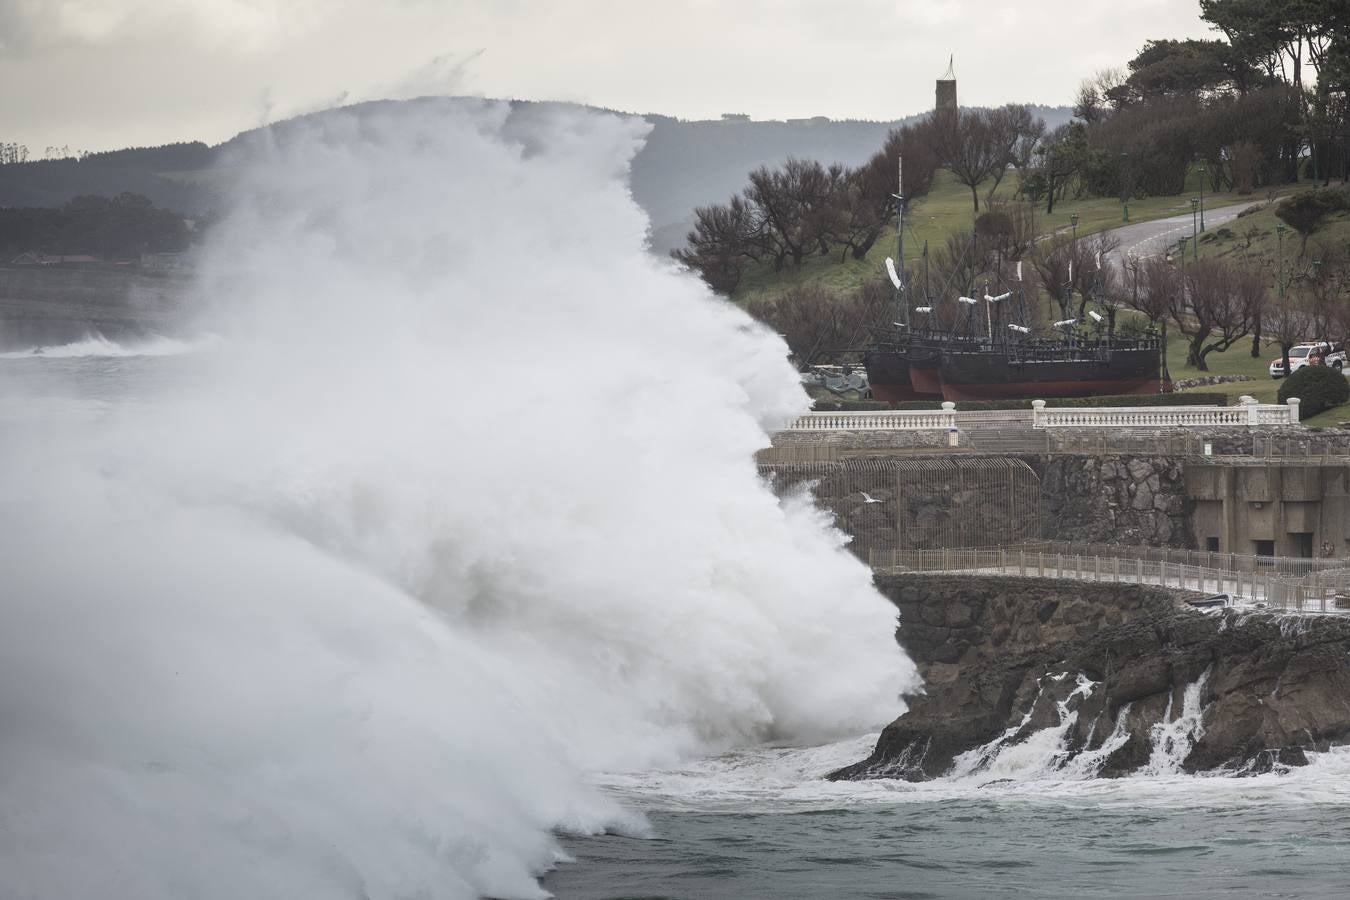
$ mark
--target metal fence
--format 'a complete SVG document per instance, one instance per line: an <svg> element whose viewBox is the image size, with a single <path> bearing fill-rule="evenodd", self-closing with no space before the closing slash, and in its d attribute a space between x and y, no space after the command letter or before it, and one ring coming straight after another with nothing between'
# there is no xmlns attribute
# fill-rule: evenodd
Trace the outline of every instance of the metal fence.
<svg viewBox="0 0 1350 900"><path fill-rule="evenodd" d="M1027 541L1017 549L1058 554L1082 554L1197 566L1233 572L1256 572L1301 577L1317 572L1341 570L1347 567L1347 559L1262 556L1160 547L1150 547L1119 544L1048 541Z"/></svg>
<svg viewBox="0 0 1350 900"><path fill-rule="evenodd" d="M1342 569L1313 572L1301 577L1265 570L1241 571L1169 561L1078 553L1049 552L1019 548L990 549L874 550L867 555L868 562L876 571L941 572L1142 584L1213 594L1224 593L1286 612L1350 613L1350 570Z"/></svg>
<svg viewBox="0 0 1350 900"><path fill-rule="evenodd" d="M1322 464L1337 464L1344 465L1350 463L1350 432L1333 430L1320 434L1294 434L1254 433L1251 437L1251 456L1263 459L1302 460Z"/></svg>
<svg viewBox="0 0 1350 900"><path fill-rule="evenodd" d="M1181 432L1164 433L1096 432L1040 430L988 429L960 433L960 443L971 451L985 453L1019 453L1035 455L1119 455L1184 457L1212 455L1205 452L1206 441L1200 436Z"/></svg>
<svg viewBox="0 0 1350 900"><path fill-rule="evenodd" d="M931 434L923 432L891 432L884 443L873 446L851 446L844 443L828 441L797 441L787 442L759 450L754 457L760 466L836 462L849 459L890 455L947 457L973 454L979 452L975 447L963 444L954 448L947 446L944 434L940 440L935 440Z"/></svg>

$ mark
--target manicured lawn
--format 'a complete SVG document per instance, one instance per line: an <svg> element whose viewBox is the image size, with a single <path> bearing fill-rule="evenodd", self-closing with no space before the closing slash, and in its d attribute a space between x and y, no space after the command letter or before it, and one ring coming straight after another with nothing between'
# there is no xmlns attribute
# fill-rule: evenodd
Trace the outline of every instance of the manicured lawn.
<svg viewBox="0 0 1350 900"><path fill-rule="evenodd" d="M1263 344L1259 358L1251 358L1251 337L1245 338L1227 351L1211 353L1206 359L1210 370L1207 374L1185 365L1186 345L1183 340L1169 336L1168 353L1168 366L1173 379L1201 376L1206 374L1221 375L1253 375L1256 380L1193 388L1194 391L1226 394L1230 405L1236 403L1239 396L1248 395L1263 403L1278 403L1277 393L1282 381L1270 377L1268 371L1269 362L1280 354L1278 348ZM1315 426L1334 426L1350 421L1350 404L1326 410L1315 416L1304 419L1304 424Z"/></svg>
<svg viewBox="0 0 1350 900"><path fill-rule="evenodd" d="M1304 254L1300 257L1300 236L1290 228L1281 240L1275 227L1279 221L1274 214L1274 204L1267 203L1258 210L1222 226L1208 230L1197 246L1187 246L1187 261L1194 259L1197 251L1200 258L1219 258L1256 264L1270 271L1277 287L1279 280L1276 274L1283 270L1286 286L1297 277L1312 272L1312 263L1328 244L1344 253L1350 246L1350 215L1339 213L1329 217L1323 226L1311 236ZM1265 402L1276 402L1276 393L1281 381L1270 378L1267 369L1270 360L1279 355L1278 346L1265 344L1258 359L1250 357L1251 338L1247 338L1226 352L1210 354L1208 361L1212 374L1248 374L1256 377L1257 381L1197 389L1221 391L1234 400L1243 393ZM1176 340L1169 342L1169 363L1174 379L1203 373L1184 368L1185 345ZM1304 421L1314 426L1331 426L1350 421L1350 404L1322 412Z"/></svg>

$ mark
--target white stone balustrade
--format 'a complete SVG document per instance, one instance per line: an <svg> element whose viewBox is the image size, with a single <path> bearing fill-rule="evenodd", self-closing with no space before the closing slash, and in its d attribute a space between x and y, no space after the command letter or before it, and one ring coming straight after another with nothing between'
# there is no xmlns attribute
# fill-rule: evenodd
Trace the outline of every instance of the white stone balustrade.
<svg viewBox="0 0 1350 900"><path fill-rule="evenodd" d="M870 412L818 412L808 413L791 422L786 430L795 431L892 431L945 430L957 427L955 404L949 401L942 403L942 410L889 410Z"/></svg>
<svg viewBox="0 0 1350 900"><path fill-rule="evenodd" d="M1105 407L1065 407L1049 408L1044 400L1034 400L1028 423L1038 429L1077 428L1127 428L1142 429L1167 428L1295 425L1299 423L1299 399L1291 398L1284 404L1261 404L1249 397L1242 397L1237 406ZM990 424L991 413L984 411L958 411L951 401L942 403L942 410L888 410L869 412L816 412L803 415L786 426L788 431L931 431Z"/></svg>
<svg viewBox="0 0 1350 900"><path fill-rule="evenodd" d="M1260 404L1252 398L1243 396L1238 406L1110 407L1085 408L1081 407L1047 408L1044 400L1033 401L1033 427L1038 428L1062 428L1071 427L1110 428L1211 427L1299 424L1299 398L1290 398L1286 404Z"/></svg>

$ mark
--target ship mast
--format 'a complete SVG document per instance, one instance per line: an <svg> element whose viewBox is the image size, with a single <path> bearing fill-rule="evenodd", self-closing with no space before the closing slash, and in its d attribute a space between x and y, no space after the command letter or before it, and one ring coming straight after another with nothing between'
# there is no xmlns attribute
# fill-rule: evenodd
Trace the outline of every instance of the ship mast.
<svg viewBox="0 0 1350 900"><path fill-rule="evenodd" d="M899 271L899 283L897 287L897 304L898 310L897 324L901 325L908 334L910 330L910 318L909 301L905 286L906 273L903 250L904 213L903 178L903 154L897 153L897 191L894 195L897 207L897 248L896 261Z"/></svg>

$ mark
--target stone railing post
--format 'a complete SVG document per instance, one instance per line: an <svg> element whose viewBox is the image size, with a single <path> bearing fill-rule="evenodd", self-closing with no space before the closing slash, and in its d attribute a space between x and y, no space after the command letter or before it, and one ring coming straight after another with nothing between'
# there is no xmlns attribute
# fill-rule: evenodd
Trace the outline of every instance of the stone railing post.
<svg viewBox="0 0 1350 900"><path fill-rule="evenodd" d="M1299 409L1300 399L1296 397L1292 397L1287 400L1289 412L1289 424L1298 424L1300 420L1299 415Z"/></svg>
<svg viewBox="0 0 1350 900"><path fill-rule="evenodd" d="M1239 398L1239 403L1245 408L1246 414L1246 424L1249 426L1255 426L1259 424L1259 402L1254 398L1248 395L1244 395Z"/></svg>
<svg viewBox="0 0 1350 900"><path fill-rule="evenodd" d="M1046 426L1044 422L1046 402L1043 400L1032 400L1033 416L1033 428L1042 428Z"/></svg>

